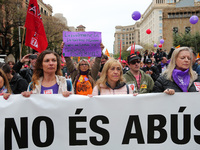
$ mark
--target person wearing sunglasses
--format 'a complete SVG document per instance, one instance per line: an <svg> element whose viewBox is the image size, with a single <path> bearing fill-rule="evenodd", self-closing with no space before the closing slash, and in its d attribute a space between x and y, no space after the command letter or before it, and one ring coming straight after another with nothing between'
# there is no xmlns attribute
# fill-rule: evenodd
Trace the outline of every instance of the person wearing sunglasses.
<svg viewBox="0 0 200 150"><path fill-rule="evenodd" d="M140 70L140 61L141 63L140 57L134 54L130 55L129 55L127 59L130 70L125 73L127 74L124 74L124 78L126 79L126 83L130 86L135 93L140 93L138 94L145 93L149 93L153 90L154 82L152 78L148 75L143 72L145 71Z"/></svg>

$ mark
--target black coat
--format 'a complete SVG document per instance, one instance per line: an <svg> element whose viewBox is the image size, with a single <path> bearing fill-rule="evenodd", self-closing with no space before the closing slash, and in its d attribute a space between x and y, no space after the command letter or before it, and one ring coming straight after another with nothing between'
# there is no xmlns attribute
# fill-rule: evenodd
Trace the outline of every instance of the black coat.
<svg viewBox="0 0 200 150"><path fill-rule="evenodd" d="M151 76L154 81L155 82L159 76L160 74L158 68L155 66L151 66L150 68L148 67L144 67L141 69L145 72L148 71L152 71L153 73L152 72Z"/></svg>
<svg viewBox="0 0 200 150"><path fill-rule="evenodd" d="M31 68L27 68L21 69L23 65L23 62L22 64L19 60L19 62L15 63L14 67L13 65L13 70L17 73L18 73L25 79L26 79L27 82L30 83L32 79L33 71Z"/></svg>
<svg viewBox="0 0 200 150"><path fill-rule="evenodd" d="M176 93L177 92L183 92L181 88L173 81L171 81L167 79L166 80L166 75L161 75L156 81L154 85L153 92L163 92L168 88L170 89L174 89ZM199 75L195 81L193 81L188 90L188 92L197 92L196 88L195 87L194 82L200 82L200 77Z"/></svg>
<svg viewBox="0 0 200 150"><path fill-rule="evenodd" d="M21 94L21 92L23 92L27 90L28 84L26 80L21 77L18 73L15 73L13 76L13 77L9 83L10 83L10 85L11 89L14 94Z"/></svg>

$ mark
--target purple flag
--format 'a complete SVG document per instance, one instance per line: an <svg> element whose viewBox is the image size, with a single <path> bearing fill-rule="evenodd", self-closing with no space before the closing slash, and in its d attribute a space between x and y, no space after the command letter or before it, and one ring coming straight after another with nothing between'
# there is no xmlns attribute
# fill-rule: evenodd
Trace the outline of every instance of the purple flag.
<svg viewBox="0 0 200 150"><path fill-rule="evenodd" d="M101 57L101 46L100 48L101 42L101 32L74 32L64 31L63 34L63 39L64 43L63 54L64 57L69 57L73 56L78 57Z"/></svg>

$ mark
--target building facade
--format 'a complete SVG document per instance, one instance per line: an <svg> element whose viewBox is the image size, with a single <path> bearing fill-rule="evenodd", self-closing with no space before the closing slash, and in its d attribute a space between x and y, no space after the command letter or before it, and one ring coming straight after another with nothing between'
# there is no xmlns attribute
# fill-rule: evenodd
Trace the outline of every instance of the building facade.
<svg viewBox="0 0 200 150"><path fill-rule="evenodd" d="M39 7L41 15L42 14L46 16L52 16L53 10L52 6L50 4L46 4L42 1L44 0L37 0ZM24 0L26 4L26 8L27 6L28 8L29 0Z"/></svg>
<svg viewBox="0 0 200 150"><path fill-rule="evenodd" d="M76 32L85 32L86 27L82 25L80 25L76 27Z"/></svg>
<svg viewBox="0 0 200 150"><path fill-rule="evenodd" d="M173 9L180 0L153 0L152 2L142 16L140 20L141 24L140 25L140 39L141 45L145 45L152 46L156 43L157 45L160 44L160 39L164 38L163 37L163 9ZM151 34L147 34L145 30L149 29L151 30Z"/></svg>
<svg viewBox="0 0 200 150"><path fill-rule="evenodd" d="M140 32L139 27L140 29L140 23L138 22L133 25L125 26L117 26L115 27L115 31L114 38L115 36L114 47L114 54L116 54L120 52L120 45L121 45L121 49L122 51L126 51L128 47L135 43L136 44L140 44ZM121 41L121 44L120 43Z"/></svg>
<svg viewBox="0 0 200 150"><path fill-rule="evenodd" d="M171 47L175 47L178 45L173 45L173 34L182 33L189 33L193 34L197 32L199 32L200 34L200 24L199 20L197 24L191 24L189 20L192 15L196 15L196 16L200 17L200 0L198 1L193 1L193 3L188 3L188 1L187 0L183 0L181 4L180 2L176 7L172 9L173 8L164 9L163 12L163 36L165 41L163 45L163 49L169 50Z"/></svg>

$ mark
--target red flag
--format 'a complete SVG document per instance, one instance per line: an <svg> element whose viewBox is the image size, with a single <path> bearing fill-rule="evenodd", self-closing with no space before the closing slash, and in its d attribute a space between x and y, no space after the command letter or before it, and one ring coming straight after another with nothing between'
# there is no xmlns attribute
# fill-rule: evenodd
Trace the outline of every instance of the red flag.
<svg viewBox="0 0 200 150"><path fill-rule="evenodd" d="M26 22L25 21L26 32L26 36L25 45L28 46L41 53L43 51L47 49L48 44L44 28L40 12L38 5L37 0L30 0L29 3L27 11Z"/></svg>
<svg viewBox="0 0 200 150"><path fill-rule="evenodd" d="M121 46L122 42L121 44L122 41L120 39L120 53L119 60L121 63Z"/></svg>
<svg viewBox="0 0 200 150"><path fill-rule="evenodd" d="M90 57L88 57L88 61L90 64Z"/></svg>
<svg viewBox="0 0 200 150"><path fill-rule="evenodd" d="M132 43L131 47L131 51L130 55L133 54L135 54L135 41L134 44L134 48Z"/></svg>

